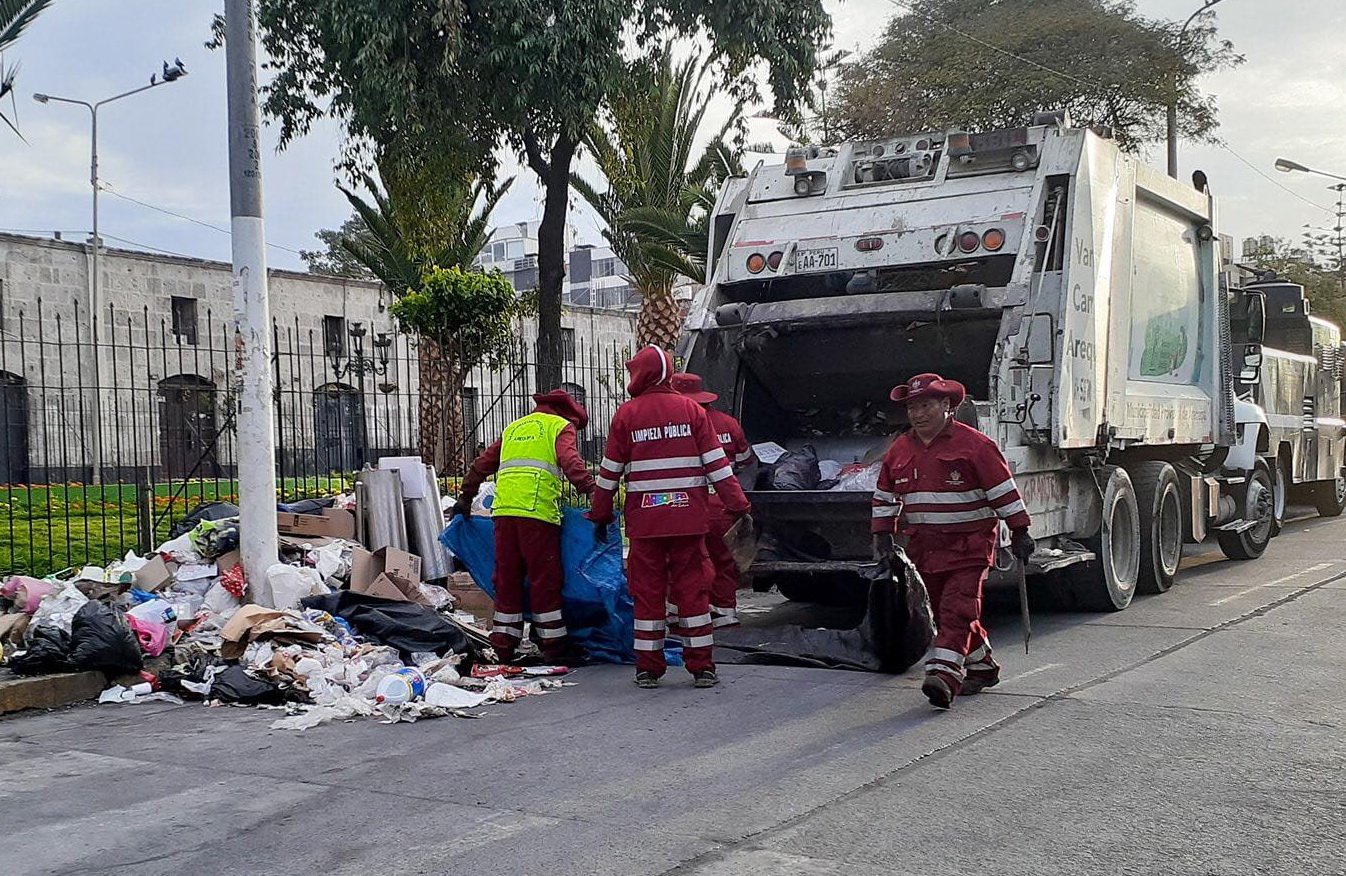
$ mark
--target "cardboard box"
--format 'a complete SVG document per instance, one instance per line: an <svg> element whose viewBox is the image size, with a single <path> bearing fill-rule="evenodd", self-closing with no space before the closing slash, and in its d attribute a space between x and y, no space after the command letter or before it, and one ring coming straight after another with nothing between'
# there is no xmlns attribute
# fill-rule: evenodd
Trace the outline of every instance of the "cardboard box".
<svg viewBox="0 0 1346 876"><path fill-rule="evenodd" d="M136 587L147 592L155 592L173 582L177 564L169 560L165 560L162 555L156 554L151 560L133 574L133 582Z"/></svg>
<svg viewBox="0 0 1346 876"><path fill-rule="evenodd" d="M355 534L355 520L352 512L336 509L325 509L321 515L277 512L277 527L280 534L293 535L353 539Z"/></svg>
<svg viewBox="0 0 1346 876"><path fill-rule="evenodd" d="M421 557L388 546L373 552L360 548L355 549L352 556L351 591L391 600L416 602L433 608L432 604L420 591L418 586L421 579Z"/></svg>
<svg viewBox="0 0 1346 876"><path fill-rule="evenodd" d="M238 550L233 550L218 557L216 560L217 573L221 575L233 568L241 564L241 552Z"/></svg>

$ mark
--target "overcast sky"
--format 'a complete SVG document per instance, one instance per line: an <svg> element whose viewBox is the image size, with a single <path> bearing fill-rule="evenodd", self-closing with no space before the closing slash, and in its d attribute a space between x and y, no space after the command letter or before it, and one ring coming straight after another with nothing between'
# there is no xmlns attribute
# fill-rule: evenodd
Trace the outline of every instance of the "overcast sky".
<svg viewBox="0 0 1346 876"><path fill-rule="evenodd" d="M111 191L225 229L229 225L223 53L203 48L217 4L166 0L56 0L6 56L6 63L21 62L18 114L27 145L0 128L0 229L85 234L90 224L88 113L80 107L32 102L33 91L94 101L140 85L167 60L180 56L190 73L187 78L109 106L100 113L100 176ZM1238 238L1263 233L1296 238L1306 223L1330 225L1330 214L1309 204L1331 204L1328 180L1276 173L1271 166L1278 155L1346 174L1346 4L1341 0L1224 0L1218 9L1220 29L1249 59L1242 67L1207 78L1202 86L1218 97L1225 148L1183 144L1183 176L1196 166L1206 170L1221 202L1222 230ZM303 268L294 250L315 247L314 230L339 225L350 211L333 184L332 162L339 139L335 126L323 125L282 153L267 153L264 163L269 260L276 267ZM228 260L230 240L226 234L105 194L100 204L100 227L108 244ZM893 7L887 0L830 0L838 47L864 49L880 32ZM539 218L541 205L536 184L526 170L496 213L497 223ZM1137 0L1142 14L1184 19L1200 0ZM586 210L575 210L573 219L582 240L598 241L598 226ZM1155 148L1148 160L1163 162L1162 148ZM266 135L274 149L275 131Z"/></svg>

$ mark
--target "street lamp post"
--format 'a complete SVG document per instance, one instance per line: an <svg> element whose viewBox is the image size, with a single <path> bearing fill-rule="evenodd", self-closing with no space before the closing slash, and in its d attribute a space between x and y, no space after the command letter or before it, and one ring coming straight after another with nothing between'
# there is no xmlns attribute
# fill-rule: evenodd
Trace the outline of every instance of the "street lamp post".
<svg viewBox="0 0 1346 876"><path fill-rule="evenodd" d="M1328 188L1337 194L1336 220L1331 241L1337 252L1337 269L1340 295L1346 296L1346 238L1342 235L1346 227L1346 176L1315 169L1285 158L1278 158L1274 165L1276 170L1287 173L1298 172L1319 176L1339 181Z"/></svg>
<svg viewBox="0 0 1346 876"><path fill-rule="evenodd" d="M101 414L102 369L101 360L97 353L97 322L100 306L100 244L98 213L99 192L98 157L98 112L101 107L124 98L176 81L188 73L179 59L172 64L164 63L163 76L153 75L149 84L93 103L36 92L32 99L43 104L54 102L82 106L90 112L91 124L91 148L90 179L92 190L92 261L90 291L89 324L95 379L98 388L93 395L93 410L95 421L92 478L94 484L101 484L102 451Z"/></svg>
<svg viewBox="0 0 1346 876"><path fill-rule="evenodd" d="M1188 29L1197 18L1224 0L1204 0L1204 4L1190 16L1179 30L1176 46L1176 56L1171 84L1170 100L1167 110L1167 155L1168 175L1174 179L1178 178L1178 113L1179 79L1183 62L1183 40Z"/></svg>

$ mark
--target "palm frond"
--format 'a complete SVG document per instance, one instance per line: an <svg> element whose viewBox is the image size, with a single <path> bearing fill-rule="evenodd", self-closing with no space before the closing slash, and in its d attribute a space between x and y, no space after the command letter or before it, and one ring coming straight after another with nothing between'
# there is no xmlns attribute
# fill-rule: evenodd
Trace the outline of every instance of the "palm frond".
<svg viewBox="0 0 1346 876"><path fill-rule="evenodd" d="M14 42L41 12L51 4L54 0L0 0L0 50Z"/></svg>

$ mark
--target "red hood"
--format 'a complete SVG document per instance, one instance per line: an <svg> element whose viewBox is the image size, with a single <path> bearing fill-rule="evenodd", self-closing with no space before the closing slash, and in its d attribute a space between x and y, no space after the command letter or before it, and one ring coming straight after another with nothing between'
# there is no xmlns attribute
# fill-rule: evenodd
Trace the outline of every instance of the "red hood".
<svg viewBox="0 0 1346 876"><path fill-rule="evenodd" d="M625 365L631 377L626 388L630 396L635 397L657 387L670 388L670 381L675 372L674 361L671 353L654 346L648 346L641 350Z"/></svg>

